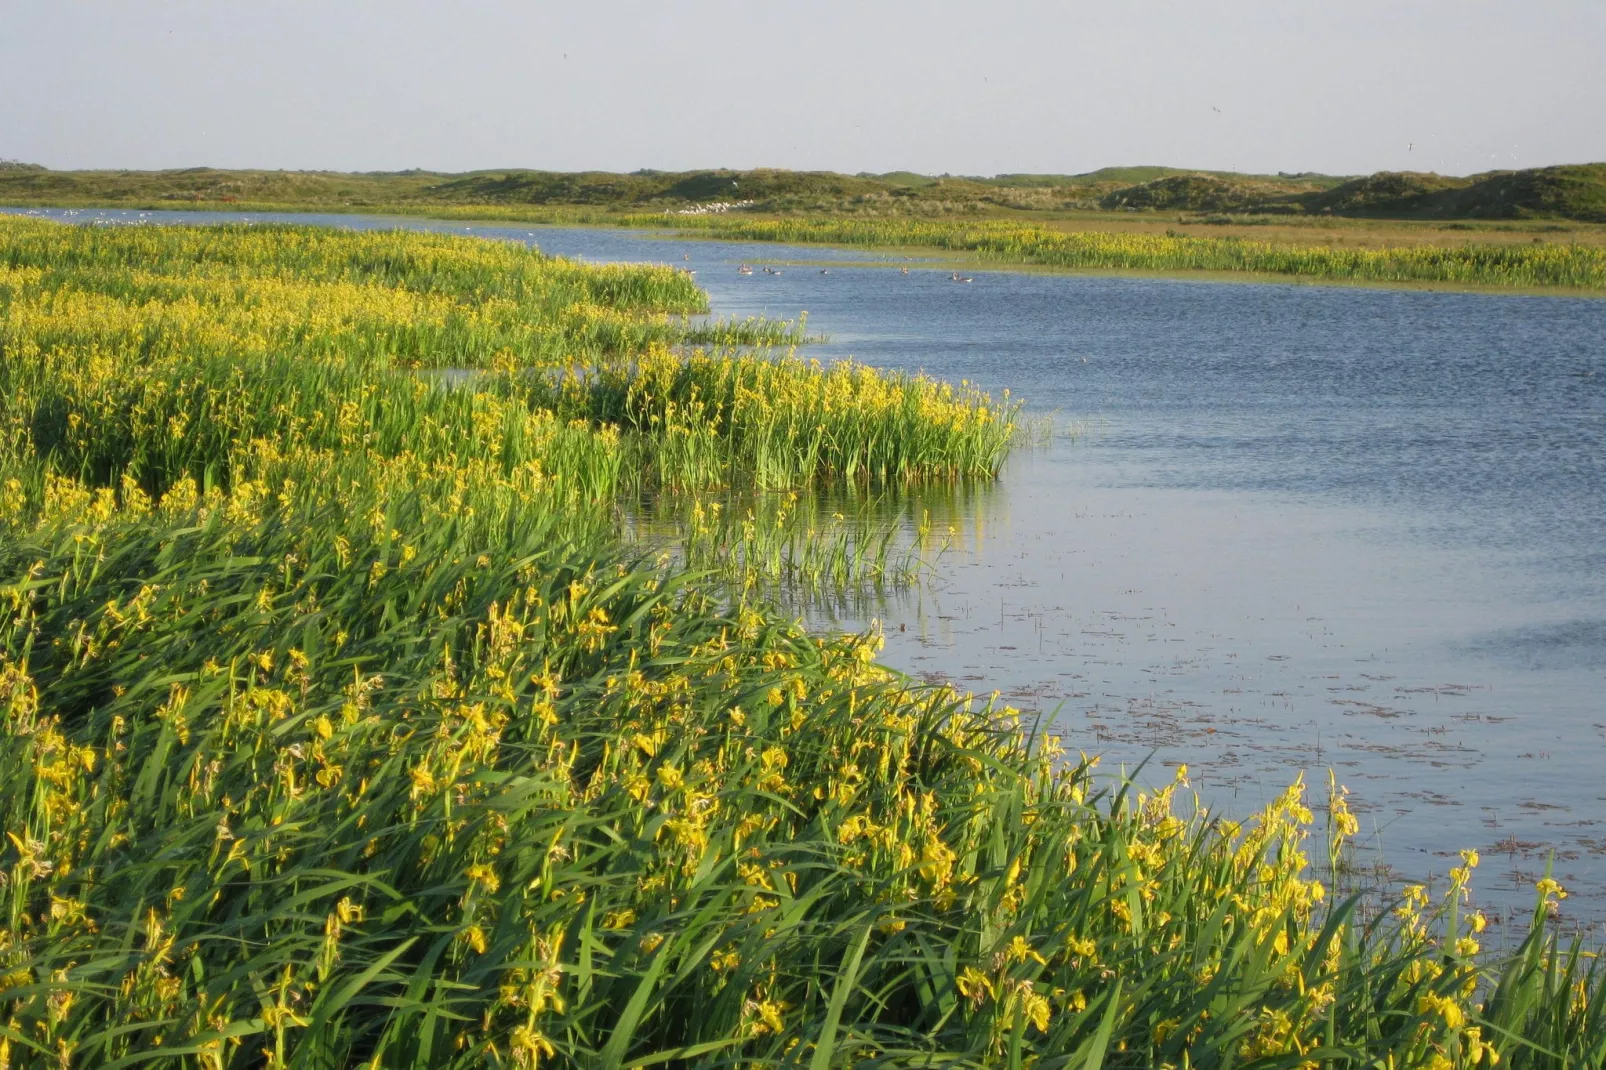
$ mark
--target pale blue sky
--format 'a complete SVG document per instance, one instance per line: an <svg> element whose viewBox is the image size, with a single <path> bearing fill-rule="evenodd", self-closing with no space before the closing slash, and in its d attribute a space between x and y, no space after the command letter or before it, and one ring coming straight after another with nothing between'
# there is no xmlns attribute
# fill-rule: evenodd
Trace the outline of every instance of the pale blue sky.
<svg viewBox="0 0 1606 1070"><path fill-rule="evenodd" d="M548 4L494 0L346 2L339 0L0 0L0 155L60 168L213 166L343 170L525 168L617 170L755 166L934 173L1079 172L1107 165L1150 164L1257 171L1419 169L1449 173L1606 159L1606 0L1427 0L1098 2L705 0Z"/></svg>

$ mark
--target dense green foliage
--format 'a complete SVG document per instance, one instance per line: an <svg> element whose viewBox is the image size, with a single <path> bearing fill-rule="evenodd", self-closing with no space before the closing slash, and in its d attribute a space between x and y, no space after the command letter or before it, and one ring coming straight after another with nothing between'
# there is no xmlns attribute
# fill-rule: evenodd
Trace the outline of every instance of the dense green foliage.
<svg viewBox="0 0 1606 1070"><path fill-rule="evenodd" d="M1285 194L1287 190L1252 186L1242 182L1204 174L1184 174L1167 176L1113 191L1101 199L1101 207L1108 209L1214 212L1244 209L1259 205L1267 199Z"/></svg>
<svg viewBox="0 0 1606 1070"><path fill-rule="evenodd" d="M1294 202L1303 211L1386 218L1463 219L1570 219L1597 223L1606 222L1606 164L1558 166L1490 174L1463 179L1427 174L1385 172L1346 183L1330 190L1301 197Z"/></svg>
<svg viewBox="0 0 1606 1070"><path fill-rule="evenodd" d="M1367 913L1323 884L1307 857L1314 819L1299 784L1241 825L1212 819L1184 802L1185 772L1158 793L1102 792L1090 771L1009 711L909 682L875 663L876 636L813 636L752 592L748 573L686 571L693 543L714 563L751 535L710 520L711 499L662 556L621 545L618 506L653 488L689 498L718 487L878 489L993 474L1011 438L1013 408L927 381L756 355L684 354L664 345L696 295L664 269L583 267L469 239L258 228L85 231L0 220L0 904L0 1064L16 1066L897 1066L1470 1068L1595 1066L1606 1053L1602 972L1546 924L1560 888L1544 881L1527 941L1507 958L1480 959L1481 916L1461 909L1477 858L1469 852L1445 889L1410 888L1396 911ZM1334 872L1356 824L1335 787L1317 853ZM450 387L420 371L467 358L482 377Z"/></svg>

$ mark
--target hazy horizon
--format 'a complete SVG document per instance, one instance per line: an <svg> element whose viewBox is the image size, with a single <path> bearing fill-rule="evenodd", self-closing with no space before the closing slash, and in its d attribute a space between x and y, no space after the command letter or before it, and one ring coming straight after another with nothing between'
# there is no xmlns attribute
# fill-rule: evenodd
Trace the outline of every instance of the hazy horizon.
<svg viewBox="0 0 1606 1070"><path fill-rule="evenodd" d="M0 156L60 169L235 168L340 171L683 171L723 167L967 175L1078 174L1113 166L1351 175L1398 169L1452 174L1606 160L1598 57L1606 53L1606 5L1590 0L1528 4L1426 0L1408 6L1361 0L1332 20L1327 9L1253 0L1130 4L1117 11L1086 4L1017 3L977 15L956 1L763 7L704 0L669 8L630 2L602 10L475 0L441 11L418 0L321 5L295 0L245 10L184 0L130 6L72 1L46 7L0 0L0 92L10 104L0 125Z"/></svg>
<svg viewBox="0 0 1606 1070"><path fill-rule="evenodd" d="M508 174L522 172L557 174L686 174L724 171L748 173L765 170L844 175L849 177L882 178L897 174L913 174L924 178L989 180L1013 177L1033 178L1052 177L1079 178L1101 171L1159 169L1190 173L1235 173L1258 177L1276 176L1277 172L1229 172L1222 169L1190 167L1184 164L1112 164L1082 172L997 172L993 173L919 172L903 167L884 172L848 172L822 168L787 168L759 164L752 167L694 166L676 169L645 167L624 171L592 167L565 169L530 167L521 165L477 167L460 171L426 168L344 170L335 168L227 167L208 164L192 164L166 167L134 168L115 166L46 169L53 172L150 173L213 170L221 172L243 172L372 176L431 174L451 177L478 174ZM1282 177L1360 178L1381 172L1321 172L1307 171L1282 171ZM1412 171L1449 178L1466 178L1482 173L1523 169L1495 167L1482 172L1454 173L1415 169L1395 169L1394 173ZM1530 165L1531 168L1606 163L1604 159L1558 161L1554 164ZM30 166L39 161L0 157L0 162Z"/></svg>

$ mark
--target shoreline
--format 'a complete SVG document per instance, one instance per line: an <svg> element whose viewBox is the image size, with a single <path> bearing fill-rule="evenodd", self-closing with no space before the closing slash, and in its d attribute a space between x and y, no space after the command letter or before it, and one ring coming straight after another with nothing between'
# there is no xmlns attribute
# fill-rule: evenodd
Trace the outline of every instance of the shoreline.
<svg viewBox="0 0 1606 1070"><path fill-rule="evenodd" d="M1054 265L1028 259L1010 260L974 250L959 250L931 245L870 244L729 236L666 218L661 226L643 225L638 218L623 220L580 210L574 219L529 220L492 210L458 215L410 211L399 207L303 206L245 203L228 205L204 203L186 207L100 203L60 205L0 205L0 213L46 219L45 213L109 211L132 212L356 216L372 219L420 220L448 224L480 223L550 229L607 229L628 231L657 239L826 248L922 258L924 263L907 265L916 270L951 270L959 268L990 273L1007 272L1098 277L1145 278L1187 281L1306 285L1388 290L1596 299L1606 297L1606 286L1512 285L1428 279L1369 279L1301 272L1274 272L1211 268L1143 268ZM859 262L829 261L827 266L871 268L882 264L869 258ZM777 258L768 262L812 266L818 262L801 258ZM1091 228L1086 233L1128 233L1127 229ZM1468 242L1473 245L1512 246L1514 242ZM1209 240L1209 236L1183 234L1184 240ZM1032 220L1021 225L1047 226L1050 221ZM1311 243L1310 249L1332 248L1329 244ZM1219 239L1258 240L1222 234ZM1451 248L1437 243L1425 243L1422 247ZM993 223L999 220L986 219L961 222ZM1413 221L1390 221L1408 227Z"/></svg>
<svg viewBox="0 0 1606 1070"><path fill-rule="evenodd" d="M1567 287L1520 287L1427 280L1365 280L1312 275L1202 269L1153 269L1070 267L1029 262L1012 263L979 256L930 256L932 252L953 253L949 250L918 246L851 246L820 243L817 248L894 253L911 258L904 261L882 260L813 260L805 258L752 258L749 263L867 270L907 266L911 270L946 272L959 268L985 274L1025 274L1103 278L1126 278L1189 282L1286 285L1521 297L1544 297L1598 300L1606 297L1606 289ZM588 225L597 229L626 230L663 241L685 240L703 242L746 242L758 245L785 245L789 243L698 234L656 233L643 228ZM558 223L553 229L568 227Z"/></svg>

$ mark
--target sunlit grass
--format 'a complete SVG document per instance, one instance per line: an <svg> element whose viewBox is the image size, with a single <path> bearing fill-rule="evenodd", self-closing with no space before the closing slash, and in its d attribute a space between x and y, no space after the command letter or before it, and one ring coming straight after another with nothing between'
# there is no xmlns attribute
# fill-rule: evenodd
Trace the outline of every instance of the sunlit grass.
<svg viewBox="0 0 1606 1070"><path fill-rule="evenodd" d="M797 325L764 320L691 324L686 317L707 312L706 297L684 272L667 267L592 266L540 255L521 245L423 233L343 231L266 225L178 227L71 226L0 216L0 301L7 309L8 349L31 345L52 352L94 349L105 358L150 366L177 357L219 354L235 360L260 356L378 361L399 368L482 368L564 364L662 343L693 341L733 344L786 343L802 339Z"/></svg>
<svg viewBox="0 0 1606 1070"><path fill-rule="evenodd" d="M1593 245L1550 243L1410 244L1376 248L1094 230L1070 232L1008 222L933 222L892 219L811 218L756 219L727 215L699 217L632 216L636 225L666 225L741 240L895 247L924 247L960 251L1007 263L1038 264L1062 268L1172 272L1182 271L1235 272L1386 283L1446 283L1496 287L1606 289L1606 249Z"/></svg>
<svg viewBox="0 0 1606 1070"><path fill-rule="evenodd" d="M921 376L885 373L848 361L828 365L787 356L695 352L686 358L657 348L629 360L569 371L558 377L537 375L507 384L505 388L561 413L641 435L651 444L646 464L663 485L675 488L725 484L739 475L761 487L784 488L833 479L878 484L902 484L934 478L989 478L996 474L1015 434L1019 405L1006 395L1000 402L964 383L958 387Z"/></svg>
<svg viewBox="0 0 1606 1070"><path fill-rule="evenodd" d="M256 230L84 232L29 226L0 237L0 504L0 1064L86 1066L729 1066L1398 1067L1595 1066L1606 1056L1601 972L1581 947L1559 947L1546 918L1563 890L1543 883L1527 943L1505 960L1480 955L1481 917L1461 913L1473 855L1433 894L1413 888L1394 912L1364 916L1322 884L1309 845L1336 872L1355 824L1335 788L1323 835L1299 785L1238 825L1198 812L1183 777L1158 791L1107 785L1013 710L911 682L876 663L879 637L810 634L767 597L786 585L816 592L907 582L938 533L926 517L879 527L845 505L871 494L958 494L995 473L1014 436L1015 404L927 380L755 354L678 352L646 325L696 296L654 269L583 268L492 245L513 271L570 275L568 305L536 303L463 239ZM462 366L409 346L440 298L468 319L500 299L527 303L487 337L566 337L574 360L547 364L533 345L455 387L413 369Z"/></svg>

